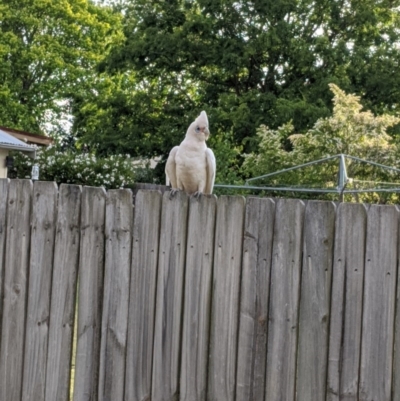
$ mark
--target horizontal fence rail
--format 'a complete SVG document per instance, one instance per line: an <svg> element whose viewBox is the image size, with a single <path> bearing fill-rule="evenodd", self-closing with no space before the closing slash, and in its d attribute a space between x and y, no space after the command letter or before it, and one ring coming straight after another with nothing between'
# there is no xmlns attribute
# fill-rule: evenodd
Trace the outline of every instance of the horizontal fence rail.
<svg viewBox="0 0 400 401"><path fill-rule="evenodd" d="M400 401L400 288L398 284L399 236L399 212L396 206L383 206L295 200L232 196L203 196L198 199L179 192L174 197L156 190L110 190L72 185L1 179L0 184L0 401L223 401Z"/></svg>

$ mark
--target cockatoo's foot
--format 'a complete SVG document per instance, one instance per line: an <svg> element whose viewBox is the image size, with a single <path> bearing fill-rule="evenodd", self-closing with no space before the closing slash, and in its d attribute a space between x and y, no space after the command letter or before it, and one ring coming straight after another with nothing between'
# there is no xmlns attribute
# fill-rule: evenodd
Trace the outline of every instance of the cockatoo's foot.
<svg viewBox="0 0 400 401"><path fill-rule="evenodd" d="M193 195L193 197L197 199L197 200L201 199L199 198L204 194L200 191L196 191Z"/></svg>
<svg viewBox="0 0 400 401"><path fill-rule="evenodd" d="M172 199L180 190L176 188L171 188L169 198Z"/></svg>

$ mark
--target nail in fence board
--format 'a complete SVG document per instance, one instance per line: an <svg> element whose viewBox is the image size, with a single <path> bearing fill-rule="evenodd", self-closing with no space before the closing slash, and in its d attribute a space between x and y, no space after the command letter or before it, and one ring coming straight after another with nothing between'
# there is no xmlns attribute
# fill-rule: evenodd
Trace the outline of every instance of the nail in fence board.
<svg viewBox="0 0 400 401"><path fill-rule="evenodd" d="M368 213L365 271L364 298L360 374L359 397L360 401L374 400L385 401L391 400L394 325L394 317L398 248L398 212L394 206L380 206L372 205Z"/></svg>
<svg viewBox="0 0 400 401"><path fill-rule="evenodd" d="M161 401L167 401L178 400L179 386L181 341L182 307L185 264L188 205L189 198L185 192L178 192L171 200L167 191L163 196L159 255L156 304L155 336L154 341L152 387L152 400Z"/></svg>
<svg viewBox="0 0 400 401"><path fill-rule="evenodd" d="M80 401L97 400L98 394L99 360L100 344L101 316L103 295L104 263L104 236L106 191L102 188L84 187L82 193L80 250L79 265L78 321L74 384L74 401Z"/></svg>
<svg viewBox="0 0 400 401"><path fill-rule="evenodd" d="M105 235L106 239L105 254L105 269L104 292L101 338L100 365L99 390L99 401L123 401L125 368L128 314L132 235L133 217L132 194L130 190L110 190L107 195L106 206L106 216Z"/></svg>
<svg viewBox="0 0 400 401"><path fill-rule="evenodd" d="M218 199L217 210L217 216L214 253L214 269L212 303L209 370L208 385L208 401L231 401L235 400L236 376L237 346L239 311L240 283L241 272L244 214L245 201L244 197L222 196Z"/></svg>
<svg viewBox="0 0 400 401"><path fill-rule="evenodd" d="M36 181L33 186L32 226L31 233L31 245L29 271L28 302L24 358L24 370L22 400L27 401L31 400L44 401L45 397L47 354L50 312L51 282L52 277L55 230L57 214L57 207L58 189L55 182L42 182Z"/></svg>
<svg viewBox="0 0 400 401"><path fill-rule="evenodd" d="M151 399L151 382L153 349L155 306L156 286L160 224L162 197L160 191L145 191L139 190L136 196L134 219L130 291L127 346L125 388L125 401L142 401Z"/></svg>
<svg viewBox="0 0 400 401"><path fill-rule="evenodd" d="M273 239L270 298L268 326L268 342L266 376L265 401L279 401L283 400L294 401L295 397L296 357L299 314L299 303L303 240L303 226L305 210L305 204L299 200L281 199L277 201Z"/></svg>
<svg viewBox="0 0 400 401"><path fill-rule="evenodd" d="M0 348L1 346L1 337L2 315L3 287L5 267L5 262L6 228L6 223L7 215L6 217L7 207L7 201L8 193L9 179L0 179Z"/></svg>
<svg viewBox="0 0 400 401"><path fill-rule="evenodd" d="M9 185L7 219L7 225L5 261L4 291L0 359L0 400L15 401L20 401L22 390L23 362L27 288L30 240L30 223L32 184L30 180L12 180Z"/></svg>
<svg viewBox="0 0 400 401"><path fill-rule="evenodd" d="M191 196L189 208L188 231L186 257L183 324L182 345L182 361L180 395L180 400L185 401L195 400L200 401L206 401L206 395L208 355L209 333L211 308L211 287L216 210L217 201L215 196L202 196L199 201Z"/></svg>
<svg viewBox="0 0 400 401"><path fill-rule="evenodd" d="M338 208L337 213L333 269L331 307L330 336L328 366L327 401L358 401L358 384L360 360L362 315L364 268L365 245L367 216L366 208L361 204L350 204L342 203Z"/></svg>
<svg viewBox="0 0 400 401"><path fill-rule="evenodd" d="M48 352L48 357L46 379L46 401L69 401L69 393L71 362L72 343L74 324L76 286L79 257L80 229L81 187L76 185L68 185L62 184L59 190L58 211L54 255L54 262L52 282Z"/></svg>
<svg viewBox="0 0 400 401"><path fill-rule="evenodd" d="M330 317L330 305L333 245L335 221L335 207L333 203L317 201L308 201L306 208L304 230L304 238L299 325L297 372L297 400L318 401L324 400L326 395L327 362L328 354L328 333Z"/></svg>
<svg viewBox="0 0 400 401"><path fill-rule="evenodd" d="M268 307L270 280L270 274L272 250L272 242L274 227L275 203L271 199L261 198L247 198L246 206L243 248L242 271L238 342L238 360L236 386L236 401L264 400L267 333Z"/></svg>

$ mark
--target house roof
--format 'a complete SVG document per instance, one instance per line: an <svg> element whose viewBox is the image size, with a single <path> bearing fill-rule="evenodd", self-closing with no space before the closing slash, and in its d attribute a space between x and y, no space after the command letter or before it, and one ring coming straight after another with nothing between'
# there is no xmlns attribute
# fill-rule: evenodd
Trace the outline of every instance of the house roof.
<svg viewBox="0 0 400 401"><path fill-rule="evenodd" d="M48 146L54 142L53 139L44 135L35 134L20 130L10 128L2 126L0 126L0 130L1 130L29 144L33 144L41 146Z"/></svg>
<svg viewBox="0 0 400 401"><path fill-rule="evenodd" d="M17 150L29 153L31 157L35 157L36 147L29 145L22 141L9 134L1 129L0 130L0 148L13 150Z"/></svg>

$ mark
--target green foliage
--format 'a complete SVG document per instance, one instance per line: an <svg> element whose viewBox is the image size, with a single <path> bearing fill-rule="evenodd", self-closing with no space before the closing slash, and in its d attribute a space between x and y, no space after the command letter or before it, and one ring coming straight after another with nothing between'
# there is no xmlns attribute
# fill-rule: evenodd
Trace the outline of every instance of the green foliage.
<svg viewBox="0 0 400 401"><path fill-rule="evenodd" d="M107 54L109 47L122 39L121 16L112 12L110 8L98 6L87 0L1 0L0 8L0 125L36 132L44 130L49 123L51 131L65 132L65 124L61 124L60 120L66 119L70 109L70 101L74 95L89 88L93 89L93 78L96 74L95 67Z"/></svg>
<svg viewBox="0 0 400 401"><path fill-rule="evenodd" d="M337 83L346 90L363 94L364 103L373 111L394 113L397 109L400 83L397 67L400 57L397 45L400 37L399 0L362 0L289 0L243 1L177 0L165 2L157 0L125 1L124 24L125 40L121 46L116 46L102 68L130 82L129 87L122 84L107 96L107 104L102 95L82 99L76 111L76 132L82 141L103 153L130 150L134 154L167 155L171 147L179 143L191 119L203 108L210 117L212 133L219 135L232 131L231 147L242 146L246 152L256 149L255 132L262 123L275 129L291 119L297 132L305 132L319 118L329 116L331 108L331 96L327 89L330 82ZM86 121L91 121L90 129L83 132L78 128L86 125ZM108 139L117 136L117 141Z"/></svg>
<svg viewBox="0 0 400 401"><path fill-rule="evenodd" d="M370 111L363 111L359 96L347 94L335 85L331 83L330 88L334 95L333 101L334 105L333 113L331 117L319 119L310 130L303 134L294 133L294 128L291 122L274 130L262 125L258 130L259 146L257 151L247 155L243 168L246 174L251 177L263 175L283 169L340 154L345 154L389 166L400 168L400 164L398 160L399 146L387 133L388 129L400 123L400 118L387 114L376 116ZM264 184L274 185L311 187L322 188L333 188L337 187L338 161L331 160L325 163L311 166L272 177L264 180ZM347 171L351 180L348 186L356 189L382 187L385 182L395 182L399 180L398 174L378 167L372 167L364 163L352 160L347 162ZM288 151L284 144L288 139L292 148ZM370 195L362 195L361 200L372 200ZM384 195L382 199L389 199Z"/></svg>
<svg viewBox="0 0 400 401"><path fill-rule="evenodd" d="M14 167L8 174L13 178L31 178L32 164L38 164L40 172L40 180L74 184L90 186L102 186L108 189L131 186L138 181L137 178L144 174L146 169L141 166L134 166L129 155L112 155L108 157L102 158L97 157L93 154L72 152L73 151L61 151L55 146L44 149L40 149L35 160L20 152L15 152L14 157Z"/></svg>

